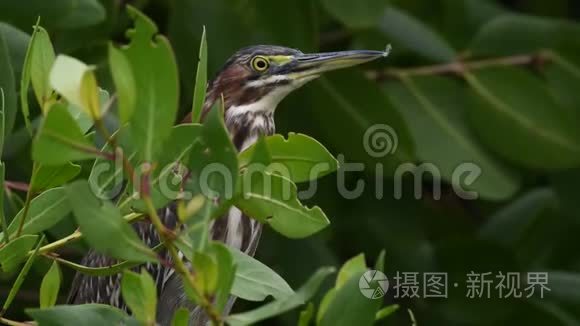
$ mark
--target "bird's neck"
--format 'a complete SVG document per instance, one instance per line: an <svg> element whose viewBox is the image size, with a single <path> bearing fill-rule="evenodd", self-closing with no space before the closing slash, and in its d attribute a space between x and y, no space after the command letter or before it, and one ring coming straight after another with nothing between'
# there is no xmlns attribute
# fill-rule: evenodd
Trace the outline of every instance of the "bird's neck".
<svg viewBox="0 0 580 326"><path fill-rule="evenodd" d="M242 151L256 142L259 137L265 135L271 135L275 133L274 114L274 109L262 110L255 109L250 106L245 105L243 106L232 106L225 111L225 123L234 144L238 151Z"/></svg>

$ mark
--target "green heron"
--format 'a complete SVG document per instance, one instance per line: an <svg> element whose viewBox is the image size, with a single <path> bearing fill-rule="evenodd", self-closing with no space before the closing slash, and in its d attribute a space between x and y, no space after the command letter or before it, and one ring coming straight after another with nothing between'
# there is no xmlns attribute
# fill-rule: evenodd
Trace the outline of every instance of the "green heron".
<svg viewBox="0 0 580 326"><path fill-rule="evenodd" d="M305 54L298 50L278 46L260 45L241 49L228 60L223 68L209 84L202 114L202 120L212 106L223 94L225 111L224 120L233 142L238 151L242 151L255 142L261 135L272 135L275 131L273 115L276 107L285 96L328 71L349 67L387 56L389 51L348 51L327 53ZM158 324L169 325L174 312L181 306L190 306L190 325L201 325L207 322L204 312L187 302L180 280L171 268L156 264L146 264L145 268L155 279L159 297L157 311ZM254 255L261 234L262 226L259 222L246 216L234 206L227 215L214 221L210 226L210 232L213 239L221 241L249 255ZM97 277L78 274L74 280L69 300L72 304L93 303L107 304L127 310L120 295L120 275ZM153 247L159 243L159 238L153 226L146 222L138 222L133 225L143 241ZM110 265L116 262L112 259L90 250L81 263L88 266L97 267ZM158 211L164 223L169 227L174 227L177 221L175 203ZM226 314L233 304L235 298L231 298L226 309ZM165 258L169 259L167 253L161 253Z"/></svg>

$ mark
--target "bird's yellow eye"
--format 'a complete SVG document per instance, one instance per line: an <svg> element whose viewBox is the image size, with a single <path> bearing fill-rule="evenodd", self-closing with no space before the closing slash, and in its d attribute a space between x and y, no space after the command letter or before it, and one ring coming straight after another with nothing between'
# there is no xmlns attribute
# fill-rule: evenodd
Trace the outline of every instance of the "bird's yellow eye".
<svg viewBox="0 0 580 326"><path fill-rule="evenodd" d="M267 58L261 56L257 56L253 58L251 62L251 65L254 70L258 72L262 72L268 69L270 64Z"/></svg>

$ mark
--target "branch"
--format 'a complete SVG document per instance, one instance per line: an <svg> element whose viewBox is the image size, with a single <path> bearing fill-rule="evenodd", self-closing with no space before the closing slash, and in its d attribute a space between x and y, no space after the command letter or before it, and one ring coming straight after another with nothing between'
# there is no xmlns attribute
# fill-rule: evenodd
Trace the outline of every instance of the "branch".
<svg viewBox="0 0 580 326"><path fill-rule="evenodd" d="M549 51L541 51L534 54L518 55L471 61L463 61L459 60L454 62L440 65L435 65L412 68L390 68L380 71L367 71L367 77L377 81L382 81L386 79L399 79L403 77L431 76L436 75L452 75L461 77L466 73L471 71L494 67L517 66L542 66L548 62L553 61L553 54Z"/></svg>

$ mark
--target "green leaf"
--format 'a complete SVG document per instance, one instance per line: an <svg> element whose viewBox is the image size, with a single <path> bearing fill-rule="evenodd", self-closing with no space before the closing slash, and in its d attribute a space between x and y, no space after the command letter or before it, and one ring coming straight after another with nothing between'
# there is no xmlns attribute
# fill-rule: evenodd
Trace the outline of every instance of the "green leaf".
<svg viewBox="0 0 580 326"><path fill-rule="evenodd" d="M121 289L123 298L128 307L131 309L132 315L142 322L146 325L153 325L156 321L156 314L157 296L156 285L152 277L143 269L140 274L135 273L127 270L123 273L121 284Z"/></svg>
<svg viewBox="0 0 580 326"><path fill-rule="evenodd" d="M53 188L42 193L33 199L32 199L26 219L22 229L22 234L34 234L42 232L50 228L55 225L70 213L71 209L66 197L66 192L64 188ZM10 234L14 234L17 230L23 215L24 209L21 209L7 228Z"/></svg>
<svg viewBox="0 0 580 326"><path fill-rule="evenodd" d="M270 156L270 162L274 164L270 166L265 170L274 173L280 173L294 182L304 182L316 179L333 172L338 169L338 162L323 145L311 137L301 134L289 133L287 140L281 135L277 135L264 137L264 141ZM250 164L255 163L253 159L258 143L253 145L240 154L239 158L240 166L243 168Z"/></svg>
<svg viewBox="0 0 580 326"><path fill-rule="evenodd" d="M73 118L76 122L80 129L83 134L85 134L93 127L94 123L92 117L86 112L79 107L73 104L68 103L67 108L69 113ZM110 98L109 93L105 90L99 88L98 93L100 108L100 116L105 115L107 111L110 107Z"/></svg>
<svg viewBox="0 0 580 326"><path fill-rule="evenodd" d="M100 118L100 106L98 94L98 88L95 73L93 68L74 58L64 55L59 55L56 59L50 73L50 85L58 92L69 102L85 111L91 117L95 120Z"/></svg>
<svg viewBox="0 0 580 326"><path fill-rule="evenodd" d="M385 271L385 262L386 252L383 248L379 254L379 255L375 263L374 269L380 271L384 273Z"/></svg>
<svg viewBox="0 0 580 326"><path fill-rule="evenodd" d="M319 325L323 326L330 325L334 326L367 325L373 325L375 320L375 316L380 307L382 300L371 300L361 294L359 286L359 280L363 272L354 275L344 283L342 287L338 288L331 301L328 305L322 318Z"/></svg>
<svg viewBox="0 0 580 326"><path fill-rule="evenodd" d="M347 261L341 268L338 273L335 288L339 289L349 280L353 277L357 275L359 276L367 270L367 267L364 254L360 254Z"/></svg>
<svg viewBox="0 0 580 326"><path fill-rule="evenodd" d="M20 81L22 74L22 70L28 46L31 36L27 33L9 24L0 21L0 34L3 34L11 59L11 63L14 73L15 81ZM12 119L6 119L10 121ZM16 111L14 111L15 115Z"/></svg>
<svg viewBox="0 0 580 326"><path fill-rule="evenodd" d="M130 128L132 139L140 156L144 161L153 162L158 158L165 140L169 137L176 115L178 103L178 92L179 88L176 63L168 40L163 36L159 34L154 22L130 5L127 9L136 29L130 32L130 42L128 46L121 49L131 65L136 88L136 106L139 110L139 114L132 115L130 121Z"/></svg>
<svg viewBox="0 0 580 326"><path fill-rule="evenodd" d="M388 317L395 313L401 307L397 304L393 304L383 308L377 312L375 317L375 321L379 321L380 320Z"/></svg>
<svg viewBox="0 0 580 326"><path fill-rule="evenodd" d="M201 141L195 143L191 151L190 158L188 166L191 172L191 178L194 188L193 190L194 194L200 193L208 198L207 205L211 205L219 207L232 198L235 190L238 172L237 153L234 146L231 141L223 121L223 113L220 100L209 112L203 127L201 135Z"/></svg>
<svg viewBox="0 0 580 326"><path fill-rule="evenodd" d="M0 153L2 153L4 142L4 138L10 133L12 126L14 114L17 109L17 103L16 82L14 72L11 61L8 48L4 37L2 33L0 33L0 71L3 71L0 75L0 118L1 122L0 137Z"/></svg>
<svg viewBox="0 0 580 326"><path fill-rule="evenodd" d="M375 173L377 163L383 164L384 176L393 175L401 163L415 162L415 151L413 141L403 118L375 84L367 79L359 72L345 70L333 73L332 79L322 78L318 84L323 88L309 87L313 97L312 107L317 108L311 112L321 121L332 121L328 123L321 123L316 126L320 133L329 136L318 140L328 146L332 146L336 152L344 154L348 161L364 163L368 173ZM384 135L384 142L373 143L369 142L376 134L379 138ZM337 132L337 126L348 126L348 132ZM390 129L382 133L382 128L387 124Z"/></svg>
<svg viewBox="0 0 580 326"><path fill-rule="evenodd" d="M127 57L124 53L113 46L109 44L109 64L112 77L114 81L117 93L119 105L118 104L120 123L122 126L131 119L135 109L137 100L136 95L136 83L132 69Z"/></svg>
<svg viewBox="0 0 580 326"><path fill-rule="evenodd" d="M387 0L372 0L363 2L359 1L339 0L322 0L322 3L327 12L342 23L351 28L358 29L374 27L377 23L383 10L387 5Z"/></svg>
<svg viewBox="0 0 580 326"><path fill-rule="evenodd" d="M31 37L26 55L22 74L20 95L21 107L27 128L31 131L30 118L30 114L28 98L28 91L31 80L32 82L33 90L40 107L44 112L44 104L51 96L52 92L52 88L49 83L49 77L52 66L55 60L55 53L47 31L39 25L40 20L38 20Z"/></svg>
<svg viewBox="0 0 580 326"><path fill-rule="evenodd" d="M33 253L29 256L13 284L11 289L2 307L1 311L7 311L20 289L38 254L40 248L44 242L46 236L42 235L35 248ZM22 236L25 237L31 237L29 236ZM6 248L7 246L3 247Z"/></svg>
<svg viewBox="0 0 580 326"><path fill-rule="evenodd" d="M314 315L315 307L314 309L314 305L311 301L307 306L307 308L300 312L298 324L298 326L308 326L310 323Z"/></svg>
<svg viewBox="0 0 580 326"><path fill-rule="evenodd" d="M217 276L218 280L214 296L215 300L215 305L219 312L223 311L230 297L230 293L233 293L232 287L235 281L235 278L238 272L238 269L234 262L233 256L229 250L231 248L219 242L212 242L208 248L208 252L215 258L218 267Z"/></svg>
<svg viewBox="0 0 580 326"><path fill-rule="evenodd" d="M51 165L59 165L66 164L71 161L95 158L99 152L83 135L76 123L70 115L66 107L62 104L56 104L51 107L48 113L33 144L32 152L32 156L35 161L42 164Z"/></svg>
<svg viewBox="0 0 580 326"><path fill-rule="evenodd" d="M61 273L57 262L55 260L48 271L45 275L42 281L40 289L40 308L48 308L54 306L57 300L61 282Z"/></svg>
<svg viewBox="0 0 580 326"><path fill-rule="evenodd" d="M542 17L522 15L523 14L511 14L509 15L501 15L491 21L482 27L471 43L470 50L475 56L504 56L535 53L535 52L546 49L551 49L568 54L572 57L577 57L576 53L580 48L580 43L576 37L580 31L580 25L573 22Z"/></svg>
<svg viewBox="0 0 580 326"><path fill-rule="evenodd" d="M71 206L77 222L84 237L93 249L115 258L136 262L156 261L156 254L141 242L138 236L133 229L123 218L119 210L111 203L107 201L101 203L92 193L88 183L84 180L80 180L71 184L66 187L67 197Z"/></svg>
<svg viewBox="0 0 580 326"><path fill-rule="evenodd" d="M245 300L254 301L262 301L271 296L276 299L280 300L294 294L292 288L287 284L285 280L270 268L254 258L232 247L228 247L229 250L237 267L235 278L232 290L232 294Z"/></svg>
<svg viewBox="0 0 580 326"><path fill-rule="evenodd" d="M17 268L19 264L26 260L28 252L31 250L38 239L38 235L24 235L12 240L6 245L0 248L0 269L5 272L11 272Z"/></svg>
<svg viewBox="0 0 580 326"><path fill-rule="evenodd" d="M82 305L67 305L57 306L45 309L25 309L26 313L32 317L39 325L46 326L77 325L97 326L100 325L136 325L133 323L129 324L130 318L122 311L107 305L99 304L84 304Z"/></svg>
<svg viewBox="0 0 580 326"><path fill-rule="evenodd" d="M282 177L261 171L254 171L243 174L241 178L241 195L235 200L235 205L246 214L262 222L268 223L273 229L287 237L292 238L302 238L307 237L323 229L330 223L328 219L320 208L316 206L312 208L303 207L297 198L297 190L295 185L290 181Z"/></svg>
<svg viewBox="0 0 580 326"><path fill-rule="evenodd" d="M88 180L92 190L97 197L103 199L111 199L115 198L120 194L123 187L123 181L130 178L124 174L123 162L120 159L110 160L103 157L97 157L91 170ZM112 135L117 139L119 148L123 151L122 153L133 166L138 166L139 163L136 157L136 153L128 137L126 128L122 128ZM105 153L112 151L111 146L108 142L101 151Z"/></svg>
<svg viewBox="0 0 580 326"><path fill-rule="evenodd" d="M5 118L5 96L4 91L2 87L0 87L0 153L4 153L3 152L5 137L5 127L6 123Z"/></svg>
<svg viewBox="0 0 580 326"><path fill-rule="evenodd" d="M35 192L60 186L75 178L80 173L81 169L80 165L74 164L69 162L69 163L62 165L40 165L38 169L35 172L30 186L33 192Z"/></svg>
<svg viewBox="0 0 580 326"><path fill-rule="evenodd" d="M2 232L1 234L2 236L0 239L4 241L4 243L8 243L10 239L4 235L8 234L8 226L7 222L6 217L5 202L5 188L4 190L5 182L5 170L6 166L5 166L4 162L0 161L0 228Z"/></svg>
<svg viewBox="0 0 580 326"><path fill-rule="evenodd" d="M426 58L430 59L437 62L450 62L454 60L456 56L455 50L435 31L430 28L417 19L402 11L392 6L385 10L381 19L380 28L381 32L394 42L395 48L399 45L407 48Z"/></svg>
<svg viewBox="0 0 580 326"><path fill-rule="evenodd" d="M207 58L208 54L205 25L204 26L200 43L199 55L199 59L197 68L195 86L193 99L192 114L192 122L197 124L200 120L205 99L206 95L207 79Z"/></svg>
<svg viewBox="0 0 580 326"><path fill-rule="evenodd" d="M467 79L475 94L473 104L470 111L471 122L477 131L483 142L490 148L510 161L530 168L546 170L558 170L574 167L580 164L580 131L577 127L577 121L573 113L563 108L536 77L525 71L515 68L490 69L481 70L476 74L466 74Z"/></svg>
<svg viewBox="0 0 580 326"><path fill-rule="evenodd" d="M194 281L197 285L197 289L199 289L204 296L211 296L215 291L217 286L218 278L218 268L217 263L214 258L207 254L197 251L193 253L192 265L195 270L196 276Z"/></svg>
<svg viewBox="0 0 580 326"><path fill-rule="evenodd" d="M186 308L181 308L177 309L174 314L172 321L171 326L188 326L189 324L189 310Z"/></svg>
<svg viewBox="0 0 580 326"><path fill-rule="evenodd" d="M402 83L387 83L385 90L392 102L405 119L408 125L416 126L410 129L416 144L416 154L420 161L434 165L439 176L458 190L472 191L482 198L492 200L502 200L510 198L519 188L520 184L519 175L494 158L480 143L471 130L465 118L469 106L467 90L458 83L450 79L441 77L426 77L416 78L404 77ZM480 173L476 180L469 184L465 184L462 168L467 162L474 164Z"/></svg>
<svg viewBox="0 0 580 326"><path fill-rule="evenodd" d="M478 231L481 238L506 246L512 247L522 240L533 225L537 224L538 220L547 209L557 207L558 203L558 198L552 189L544 188L532 190L506 205L488 218Z"/></svg>
<svg viewBox="0 0 580 326"><path fill-rule="evenodd" d="M254 324L260 321L282 314L299 306L310 300L315 294L322 283L328 276L334 272L334 268L328 267L317 270L311 277L296 293L280 300L276 300L253 310L242 313L230 315L226 318L226 322L233 326Z"/></svg>

